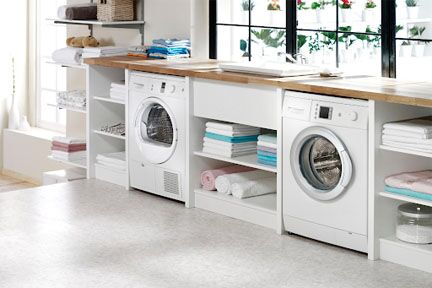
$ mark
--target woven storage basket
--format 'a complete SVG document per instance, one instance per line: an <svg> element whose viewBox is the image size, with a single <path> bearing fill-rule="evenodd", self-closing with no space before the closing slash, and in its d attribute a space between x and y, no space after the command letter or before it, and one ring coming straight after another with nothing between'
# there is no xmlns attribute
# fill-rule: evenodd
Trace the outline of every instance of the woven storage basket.
<svg viewBox="0 0 432 288"><path fill-rule="evenodd" d="M129 21L134 20L134 0L97 0L97 19L100 21Z"/></svg>

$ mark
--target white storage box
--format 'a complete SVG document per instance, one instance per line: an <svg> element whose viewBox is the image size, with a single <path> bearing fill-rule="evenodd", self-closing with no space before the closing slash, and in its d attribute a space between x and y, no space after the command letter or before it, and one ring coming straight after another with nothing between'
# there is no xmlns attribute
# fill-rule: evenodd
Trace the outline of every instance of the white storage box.
<svg viewBox="0 0 432 288"><path fill-rule="evenodd" d="M122 171L115 169L96 163L95 164L95 178L104 181L125 187L127 183L127 175L126 171Z"/></svg>

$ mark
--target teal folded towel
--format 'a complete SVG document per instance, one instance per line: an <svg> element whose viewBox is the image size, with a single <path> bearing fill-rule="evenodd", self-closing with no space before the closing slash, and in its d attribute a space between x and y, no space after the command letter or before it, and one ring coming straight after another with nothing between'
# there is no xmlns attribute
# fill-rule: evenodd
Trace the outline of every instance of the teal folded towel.
<svg viewBox="0 0 432 288"><path fill-rule="evenodd" d="M258 140L262 142L272 143L273 144L277 144L277 139L276 134L264 134L259 136L258 135Z"/></svg>
<svg viewBox="0 0 432 288"><path fill-rule="evenodd" d="M406 196L418 199L427 200L432 201L432 194L421 193L407 189L397 188L389 186L385 186L385 191L391 193Z"/></svg>
<svg viewBox="0 0 432 288"><path fill-rule="evenodd" d="M272 152L265 151L258 149L257 151L257 155L260 156L266 156L273 157L277 157L277 154Z"/></svg>
<svg viewBox="0 0 432 288"><path fill-rule="evenodd" d="M208 132L206 132L205 135L205 137L221 141L231 143L239 143L252 142L256 142L257 140L258 135L248 136L230 137Z"/></svg>
<svg viewBox="0 0 432 288"><path fill-rule="evenodd" d="M268 161L277 161L277 157L275 156L271 156L257 155L257 158L260 159Z"/></svg>
<svg viewBox="0 0 432 288"><path fill-rule="evenodd" d="M258 163L261 164L274 167L277 167L277 162L275 161L266 160L262 159L258 159Z"/></svg>

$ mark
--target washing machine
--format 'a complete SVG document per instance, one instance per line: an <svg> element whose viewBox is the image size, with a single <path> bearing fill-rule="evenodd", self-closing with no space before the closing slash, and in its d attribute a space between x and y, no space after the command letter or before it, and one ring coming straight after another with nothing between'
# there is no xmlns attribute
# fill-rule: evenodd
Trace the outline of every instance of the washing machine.
<svg viewBox="0 0 432 288"><path fill-rule="evenodd" d="M367 252L368 149L368 101L323 96L297 92L286 92L283 104L283 216L285 230L289 232L336 245L363 252Z"/></svg>
<svg viewBox="0 0 432 288"><path fill-rule="evenodd" d="M186 88L185 78L146 73L132 72L129 77L128 116L128 146L130 187L184 202L184 190L186 163Z"/></svg>

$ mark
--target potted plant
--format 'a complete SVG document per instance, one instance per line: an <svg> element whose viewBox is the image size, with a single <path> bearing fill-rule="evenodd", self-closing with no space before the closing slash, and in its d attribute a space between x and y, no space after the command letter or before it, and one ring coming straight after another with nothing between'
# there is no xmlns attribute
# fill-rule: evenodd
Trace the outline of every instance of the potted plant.
<svg viewBox="0 0 432 288"><path fill-rule="evenodd" d="M240 23L248 23L249 21L249 11L253 11L254 7L255 9L255 4L253 0L242 0L241 4L242 22Z"/></svg>
<svg viewBox="0 0 432 288"><path fill-rule="evenodd" d="M281 10L280 0L269 0L268 2L267 9L268 13L269 11L270 25L274 26L281 25L282 25L283 21L285 15Z"/></svg>
<svg viewBox="0 0 432 288"><path fill-rule="evenodd" d="M400 56L403 57L410 57L412 54L412 46L410 41L403 41L400 47Z"/></svg>
<svg viewBox="0 0 432 288"><path fill-rule="evenodd" d="M340 7L341 15L341 22L346 22L351 18L350 15L353 3L351 0L341 0L341 2L339 6Z"/></svg>
<svg viewBox="0 0 432 288"><path fill-rule="evenodd" d="M325 4L325 2L323 1L313 1L311 5L311 9L315 11L316 17L316 22L318 23L322 23L323 21L323 11Z"/></svg>
<svg viewBox="0 0 432 288"><path fill-rule="evenodd" d="M367 0L363 12L363 21L369 24L374 22L375 18L375 9L377 6L374 0Z"/></svg>
<svg viewBox="0 0 432 288"><path fill-rule="evenodd" d="M407 8L407 15L409 19L417 19L419 14L418 0L407 0L405 1Z"/></svg>
<svg viewBox="0 0 432 288"><path fill-rule="evenodd" d="M418 41L416 41L413 46L413 50L412 50L414 58L415 57L423 57L424 55L425 50L426 42ZM413 27L409 29L410 38L415 38L419 39L426 29L425 27L413 26Z"/></svg>
<svg viewBox="0 0 432 288"><path fill-rule="evenodd" d="M254 37L261 42L262 55L260 56L266 56L265 52L266 48L270 48L274 50L276 50L281 47L285 44L285 35L286 35L285 31L281 30L267 29L262 29L258 30L252 30L251 32Z"/></svg>

